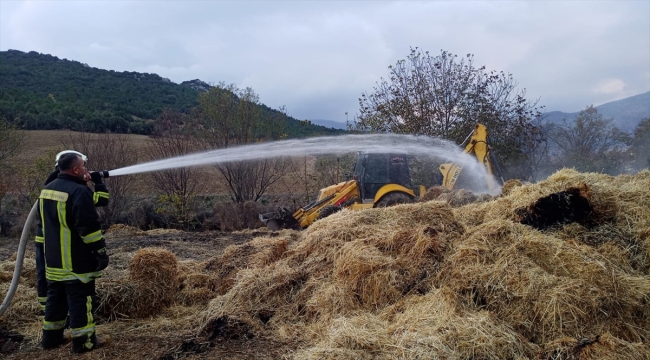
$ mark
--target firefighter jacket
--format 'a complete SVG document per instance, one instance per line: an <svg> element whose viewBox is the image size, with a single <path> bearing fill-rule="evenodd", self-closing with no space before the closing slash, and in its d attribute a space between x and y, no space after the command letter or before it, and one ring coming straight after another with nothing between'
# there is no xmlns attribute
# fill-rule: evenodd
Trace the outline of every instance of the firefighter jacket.
<svg viewBox="0 0 650 360"><path fill-rule="evenodd" d="M47 280L56 281L79 280L86 283L102 275L102 271L108 264L108 258L97 212L95 208L95 197L91 189L86 186L85 182L67 174L59 174L57 178L43 189L39 197L39 206L42 229L44 237L45 267Z"/></svg>
<svg viewBox="0 0 650 360"><path fill-rule="evenodd" d="M108 205L109 199L109 193L106 184L101 183L99 184L95 184L95 191L93 194L93 201L96 207L103 207ZM40 222L40 218L36 226L36 231L35 242L43 244L44 239L43 234ZM47 185L51 182L56 179L59 173L58 169L50 173L50 174L44 184Z"/></svg>

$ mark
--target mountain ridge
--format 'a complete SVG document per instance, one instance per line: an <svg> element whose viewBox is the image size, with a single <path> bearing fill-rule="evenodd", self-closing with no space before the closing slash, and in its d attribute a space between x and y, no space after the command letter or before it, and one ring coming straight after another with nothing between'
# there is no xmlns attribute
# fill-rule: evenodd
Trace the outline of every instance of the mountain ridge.
<svg viewBox="0 0 650 360"><path fill-rule="evenodd" d="M622 131L629 133L633 132L640 121L646 118L650 118L650 91L635 95L622 99L602 104L595 107L602 116L606 119L612 119L614 125ZM560 111L552 111L542 114L545 123L550 124L561 124L565 120L570 123L574 121L580 112L567 113Z"/></svg>

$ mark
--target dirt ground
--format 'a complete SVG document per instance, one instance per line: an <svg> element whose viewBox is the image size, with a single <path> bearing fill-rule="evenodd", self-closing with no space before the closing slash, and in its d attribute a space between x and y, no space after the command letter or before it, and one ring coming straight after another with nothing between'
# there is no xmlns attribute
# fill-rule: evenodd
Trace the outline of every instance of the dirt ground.
<svg viewBox="0 0 650 360"><path fill-rule="evenodd" d="M103 324L98 321L98 333L110 333L113 342L106 347L81 355L73 355L69 344L57 349L45 351L41 349L36 339L26 334L18 334L0 324L0 338L2 347L0 354L0 359L66 359L72 357L80 359L159 359L163 360L199 358L206 359L279 359L295 350L295 344L288 344L264 338L224 333L219 336L207 334L178 333L177 336L161 335L141 330L134 334L132 322L121 320ZM141 248L150 247L164 248L174 253L179 261L188 260L206 260L222 253L226 247L245 243L262 234L269 234L264 230L229 233L221 232L203 232L199 233L170 230L154 230L146 232L140 232L136 235L113 233L106 236L112 263L105 272L106 276L111 276L111 270L118 271L126 266L120 258ZM0 261L7 261L14 255L18 247L19 239L0 238ZM33 256L32 241L27 244L27 257ZM35 318L34 333L38 333L39 321Z"/></svg>

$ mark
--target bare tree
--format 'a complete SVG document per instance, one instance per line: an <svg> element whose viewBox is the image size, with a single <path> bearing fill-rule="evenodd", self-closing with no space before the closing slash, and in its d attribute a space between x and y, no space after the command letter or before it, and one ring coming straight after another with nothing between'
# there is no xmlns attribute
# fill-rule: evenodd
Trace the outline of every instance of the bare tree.
<svg viewBox="0 0 650 360"><path fill-rule="evenodd" d="M632 160L632 165L633 169L638 170L650 168L650 118L645 118L637 126L635 130L632 145L630 149Z"/></svg>
<svg viewBox="0 0 650 360"><path fill-rule="evenodd" d="M63 141L64 148L77 150L85 154L89 159L88 168L96 170L113 170L138 163L138 154L126 134L104 133L95 134L84 132L79 132L71 135ZM120 176L118 177L110 177L104 180L109 188L110 200L107 206L98 209L101 215L102 225L106 228L115 223L126 209L128 197L135 182L134 176Z"/></svg>
<svg viewBox="0 0 650 360"><path fill-rule="evenodd" d="M198 169L189 167L153 172L149 174L153 185L161 195L158 199L163 206L158 211L167 215L168 225L188 229L191 225L191 213L195 197L201 190L201 183ZM167 109L158 117L152 136L154 140L147 145L146 152L151 160L168 158L187 154L197 151L197 145L193 135L190 130L193 126L193 120L190 116Z"/></svg>
<svg viewBox="0 0 650 360"><path fill-rule="evenodd" d="M55 149L47 151L41 156L34 159L33 163L28 166L21 166L17 171L19 181L14 186L17 192L26 205L30 206L37 200L40 193L48 176L54 169L56 154L61 150Z"/></svg>
<svg viewBox="0 0 650 360"><path fill-rule="evenodd" d="M356 153L347 153L349 154L331 155L323 155L315 158L314 174L316 177L319 188L325 187L346 180L345 174L352 174L354 163L356 159Z"/></svg>
<svg viewBox="0 0 650 360"><path fill-rule="evenodd" d="M24 139L24 134L21 132L14 126L6 121L4 117L0 117L0 165L5 171L0 172L0 202L9 189L8 180L5 176L11 172L6 171L8 167L7 160L15 155L19 152L22 143Z"/></svg>
<svg viewBox="0 0 650 360"><path fill-rule="evenodd" d="M264 113L259 102L259 98L252 88L239 89L234 85L220 84L201 94L199 99L201 120L200 131L197 135L205 148L225 148L260 141L276 139L280 137L286 117L282 111ZM259 201L271 186L280 180L284 173L288 163L286 159L262 159L258 160L225 163L215 166L223 176L230 192L231 198L234 202Z"/></svg>

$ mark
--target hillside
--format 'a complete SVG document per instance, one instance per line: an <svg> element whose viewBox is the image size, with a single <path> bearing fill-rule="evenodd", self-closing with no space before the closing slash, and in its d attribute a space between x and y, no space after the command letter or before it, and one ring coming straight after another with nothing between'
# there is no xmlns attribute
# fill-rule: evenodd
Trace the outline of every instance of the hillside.
<svg viewBox="0 0 650 360"><path fill-rule="evenodd" d="M154 74L98 69L82 63L32 51L28 53L15 50L0 51L0 114L9 121L27 130L69 129L96 132L110 131L122 133L149 134L155 119L165 107L181 112L189 112L197 103L199 91L205 91L207 84L199 80L188 81L178 84ZM334 134L342 132L311 124L303 124L289 116L285 125L287 134L292 137ZM270 115L278 111L261 104L264 115Z"/></svg>
<svg viewBox="0 0 650 360"><path fill-rule="evenodd" d="M606 119L612 119L615 126L624 132L632 133L640 121L646 118L650 118L650 92L637 95L596 106L597 111ZM568 113L557 111L543 113L546 122L551 123L561 123L565 118L569 122L573 122L580 112Z"/></svg>
<svg viewBox="0 0 650 360"><path fill-rule="evenodd" d="M314 124L330 128L345 130L347 129L347 124L343 122L333 121L334 120L316 119L311 119L310 121Z"/></svg>

